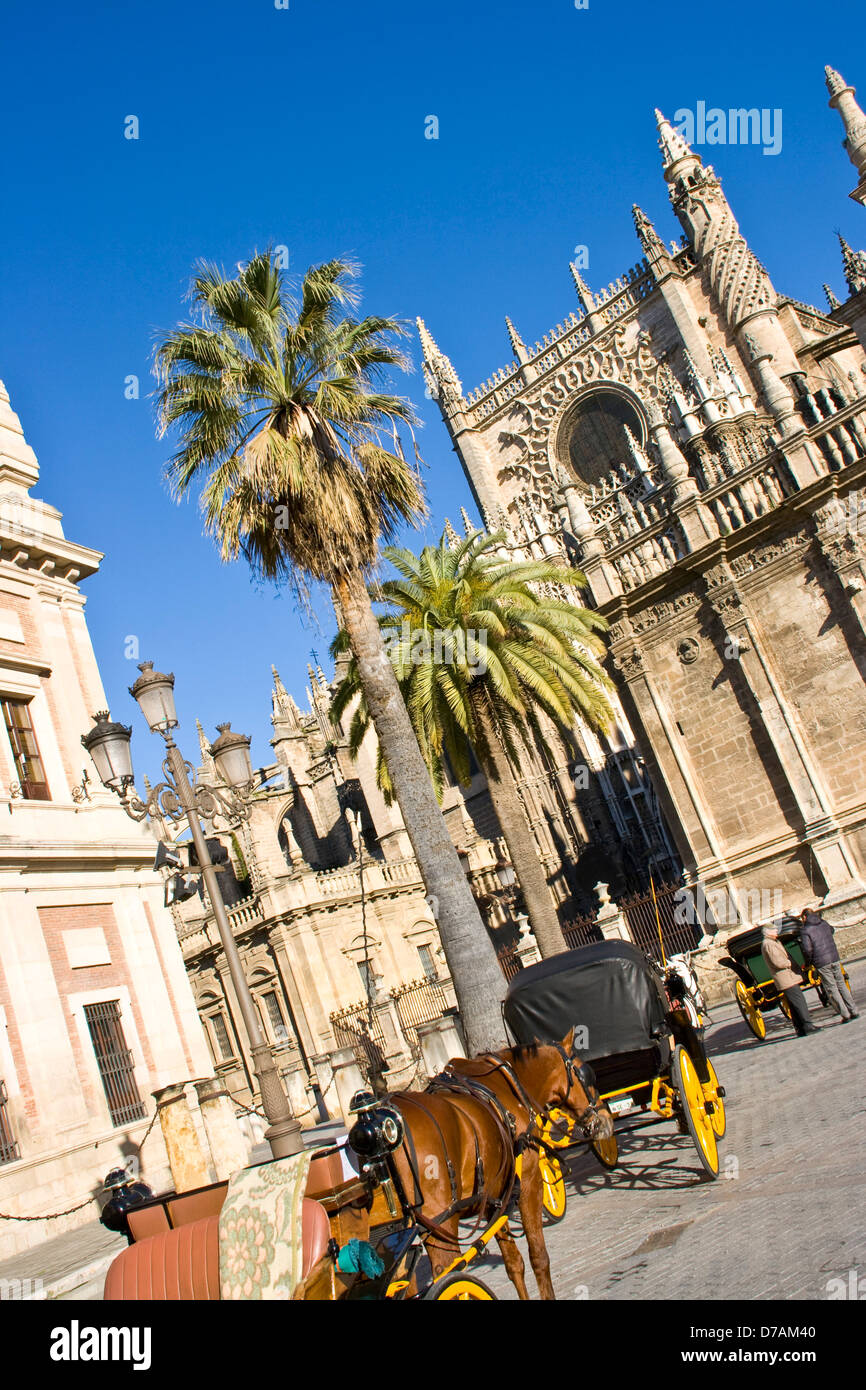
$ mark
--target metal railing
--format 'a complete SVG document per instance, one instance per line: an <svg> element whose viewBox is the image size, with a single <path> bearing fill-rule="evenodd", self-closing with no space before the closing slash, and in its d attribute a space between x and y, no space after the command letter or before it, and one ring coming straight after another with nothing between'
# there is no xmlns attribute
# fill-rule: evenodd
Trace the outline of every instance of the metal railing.
<svg viewBox="0 0 866 1390"><path fill-rule="evenodd" d="M562 924L562 932L569 949L574 949L604 940L603 934L598 926L594 915L587 915L573 919Z"/></svg>
<svg viewBox="0 0 866 1390"><path fill-rule="evenodd" d="M661 960L663 943L664 956L694 949L703 933L703 929L696 923L691 912L692 922L678 920L684 913L680 910L685 904L685 896L689 891L679 882L670 882L656 886L654 903L652 893L642 893L623 898L619 906L627 920L629 932L634 943L654 959Z"/></svg>

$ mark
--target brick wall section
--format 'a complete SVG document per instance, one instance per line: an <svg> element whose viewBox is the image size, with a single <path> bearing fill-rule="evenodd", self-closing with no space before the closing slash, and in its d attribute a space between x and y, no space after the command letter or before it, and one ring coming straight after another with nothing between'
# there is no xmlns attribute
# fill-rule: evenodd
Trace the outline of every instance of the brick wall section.
<svg viewBox="0 0 866 1390"><path fill-rule="evenodd" d="M106 903L86 906L44 907L37 909L59 994L62 998L91 990L98 991L124 986L129 989L132 1009L142 1051L146 1073L154 1072L154 1064L147 1030L136 991L136 983L129 970L112 905ZM64 931L84 927L103 929L111 957L111 965L76 968L70 968L63 936ZM90 1073L83 1065L80 1040L77 1029L70 1025L69 1032L70 1042L83 1084L88 1087ZM139 1064L136 1076L141 1092L146 1092L146 1079ZM126 1031L127 1043L131 1039Z"/></svg>

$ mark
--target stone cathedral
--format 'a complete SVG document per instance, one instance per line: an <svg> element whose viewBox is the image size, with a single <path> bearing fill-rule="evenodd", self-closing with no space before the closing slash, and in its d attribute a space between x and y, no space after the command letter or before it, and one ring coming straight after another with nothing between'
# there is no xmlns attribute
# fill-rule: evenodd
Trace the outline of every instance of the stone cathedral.
<svg viewBox="0 0 866 1390"><path fill-rule="evenodd" d="M827 309L799 302L777 289L740 229L717 172L698 157L661 113L656 112L665 183L683 235L668 245L641 208L632 209L642 260L605 290L593 292L571 265L580 308L530 349L506 318L514 361L467 394L451 362L419 319L425 373L484 520L520 556L559 556L586 572L588 597L610 622L609 662L621 708L621 727L644 760L689 883L704 885L719 927L820 901L842 922L861 916L866 903L866 362L866 255L841 240L846 302L826 288ZM860 182L850 197L866 206L866 119L845 79L828 67L825 80Z"/></svg>

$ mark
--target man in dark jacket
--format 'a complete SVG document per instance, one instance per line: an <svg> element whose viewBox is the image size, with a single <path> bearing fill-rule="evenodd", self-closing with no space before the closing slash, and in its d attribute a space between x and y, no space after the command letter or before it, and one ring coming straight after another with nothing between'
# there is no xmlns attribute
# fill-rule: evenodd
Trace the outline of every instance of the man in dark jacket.
<svg viewBox="0 0 866 1390"><path fill-rule="evenodd" d="M799 916L802 924L800 938L804 962L807 967L811 964L818 972L824 989L835 1012L840 1015L841 1021L845 1023L860 1016L854 1007L851 993L846 985L834 936L834 928L825 920L812 911L804 909Z"/></svg>

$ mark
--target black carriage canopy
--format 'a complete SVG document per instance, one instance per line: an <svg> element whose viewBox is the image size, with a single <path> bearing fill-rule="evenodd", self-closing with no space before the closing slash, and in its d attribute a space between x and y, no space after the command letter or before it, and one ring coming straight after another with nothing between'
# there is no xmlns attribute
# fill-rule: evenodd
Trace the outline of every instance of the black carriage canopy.
<svg viewBox="0 0 866 1390"><path fill-rule="evenodd" d="M561 1041L572 1027L586 1030L577 1040L580 1057L591 1062L625 1053L635 1053L655 1046L666 1031L665 1018L669 1008L660 974L633 944L622 941L606 941L564 952L518 972L509 985L503 1007L504 1019L516 1043Z"/></svg>

